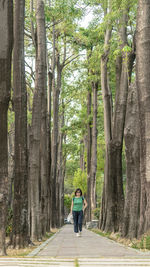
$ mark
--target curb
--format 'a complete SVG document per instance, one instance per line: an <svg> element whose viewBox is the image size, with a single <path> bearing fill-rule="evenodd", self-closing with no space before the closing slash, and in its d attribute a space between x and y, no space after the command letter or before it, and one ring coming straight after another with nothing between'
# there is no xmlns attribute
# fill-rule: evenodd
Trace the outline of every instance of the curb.
<svg viewBox="0 0 150 267"><path fill-rule="evenodd" d="M55 234L48 239L35 249L26 256L27 257L32 257L37 255L47 244L55 238L57 234L61 231L62 227L55 233Z"/></svg>

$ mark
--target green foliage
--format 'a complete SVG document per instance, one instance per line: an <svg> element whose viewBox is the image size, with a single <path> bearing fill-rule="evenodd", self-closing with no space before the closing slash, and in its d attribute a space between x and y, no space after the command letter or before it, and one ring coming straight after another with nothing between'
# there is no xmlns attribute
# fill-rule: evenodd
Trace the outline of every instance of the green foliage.
<svg viewBox="0 0 150 267"><path fill-rule="evenodd" d="M133 49L129 46L127 45L123 47L122 51L126 53L133 51L131 50Z"/></svg>
<svg viewBox="0 0 150 267"><path fill-rule="evenodd" d="M12 124L14 124L15 118L14 112L9 112L8 110L8 131L12 130L11 129Z"/></svg>
<svg viewBox="0 0 150 267"><path fill-rule="evenodd" d="M92 211L94 215L94 219L100 220L99 219L100 215L100 208L96 208Z"/></svg>
<svg viewBox="0 0 150 267"><path fill-rule="evenodd" d="M51 6L48 5L46 6L45 7L46 20L49 21L50 21L50 18L58 19L62 19L68 21L69 21L73 18L80 18L82 14L82 10L76 5L77 1L77 0L56 0L51 2Z"/></svg>
<svg viewBox="0 0 150 267"><path fill-rule="evenodd" d="M80 266L77 258L75 258L74 265L75 263L75 267L79 267Z"/></svg>
<svg viewBox="0 0 150 267"><path fill-rule="evenodd" d="M146 239L146 249L150 250L150 236L147 236Z"/></svg>
<svg viewBox="0 0 150 267"><path fill-rule="evenodd" d="M69 194L65 194L64 197L64 206L68 209L66 210L70 210L72 198Z"/></svg>
<svg viewBox="0 0 150 267"><path fill-rule="evenodd" d="M78 157L75 159L76 158L72 159L68 159L66 163L66 174L64 182L64 192L67 194L71 194L74 190L73 181L73 177L75 172L79 167L79 161ZM71 149L69 153L71 154Z"/></svg>
<svg viewBox="0 0 150 267"><path fill-rule="evenodd" d="M97 204L99 208L101 205L101 201L103 189L104 175L105 156L105 146L104 133L104 129L101 129L101 131L100 140L100 142L98 138L97 153L97 165L96 182L96 188L97 200Z"/></svg>
<svg viewBox="0 0 150 267"><path fill-rule="evenodd" d="M146 250L144 249L150 250L150 236L145 234L146 235L142 236L140 240L135 240L137 239L132 240L132 248L138 249L142 249Z"/></svg>
<svg viewBox="0 0 150 267"><path fill-rule="evenodd" d="M10 235L10 234L12 231L13 215L13 212L11 208L8 209L7 221L6 232L6 236Z"/></svg>
<svg viewBox="0 0 150 267"><path fill-rule="evenodd" d="M79 167L78 170L75 172L73 182L74 189L79 188L82 190L83 195L86 193L87 189L87 176L84 170L83 172Z"/></svg>
<svg viewBox="0 0 150 267"><path fill-rule="evenodd" d="M104 38L105 32L108 27L112 28L112 34L110 42L108 46L109 50L108 69L109 77L109 85L111 89L113 102L115 102L116 86L116 59L123 53L128 54L132 48L132 42L136 25L136 10L137 0L115 0L111 1L111 10L108 6L109 1L103 0L51 0L51 6L45 3L45 14L47 37L47 42L48 54L50 65L52 58L52 45L53 41L52 34L53 25L55 22L55 28L57 37L56 44L56 49L60 55L60 61L62 64L64 57L64 44L66 40L67 62L71 59L76 58L64 67L62 74L62 83L60 95L60 115L62 111L61 99L63 99L65 110L65 124L61 130L66 137L65 143L63 145L63 154L66 159L65 182L65 205L70 208L70 200L69 195L79 186L86 194L87 184L86 168L84 172L80 169L80 154L82 146L82 142L87 134L87 123L92 120L92 115L87 117L87 93L91 88L92 82L99 82L98 97L98 105L97 124L98 134L97 157L96 192L98 209L94 211L96 217L100 216L98 210L101 204L101 199L103 188L104 176L105 154L104 121L104 111L101 88L101 74L100 67L101 57L104 52ZM25 31L29 34L25 36L25 51L26 59L34 64L35 53L35 49L29 36L31 36L31 20L36 28L35 8L31 14L30 9L30 1L26 0L26 8ZM31 75L29 68L26 68L26 74L28 101L28 124L31 124L32 114L32 101L34 90L34 75ZM128 24L127 28L128 44L121 49L121 45L119 32L122 25L122 16L126 8L130 8L128 16ZM85 13L88 17L89 8L93 18L88 27L86 28L81 27L80 22ZM126 170L125 151L123 147L122 162L123 166L124 188L125 190L125 174ZM14 113L9 110L8 114L9 126L9 130L14 121ZM84 155L84 161L86 166L87 155L85 148ZM108 7L107 15L104 14Z"/></svg>
<svg viewBox="0 0 150 267"><path fill-rule="evenodd" d="M106 237L112 239L110 237L111 233L109 232L103 232L98 229L92 229L91 231L101 236Z"/></svg>
<svg viewBox="0 0 150 267"><path fill-rule="evenodd" d="M132 241L132 246L131 247L135 249L138 249L138 247L137 243L133 242Z"/></svg>

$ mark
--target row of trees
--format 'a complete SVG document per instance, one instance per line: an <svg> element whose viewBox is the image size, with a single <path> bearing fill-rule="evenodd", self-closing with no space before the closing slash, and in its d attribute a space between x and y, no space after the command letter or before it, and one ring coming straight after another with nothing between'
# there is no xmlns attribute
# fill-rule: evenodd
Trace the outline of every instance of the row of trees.
<svg viewBox="0 0 150 267"><path fill-rule="evenodd" d="M31 1L19 0L14 1L14 11L12 1L6 0L1 3L0 11L1 13L1 24L6 26L1 27L1 34L4 41L1 45L1 69L5 68L1 76L2 93L1 101L3 109L2 116L3 121L2 129L1 148L3 152L1 162L2 171L0 180L2 184L1 189L1 241L0 248L1 254L6 254L6 249L5 240L7 220L7 213L8 207L12 209L13 216L12 229L10 237L10 244L15 248L20 248L28 245L32 241L41 239L50 229L62 226L64 219L64 187L65 165L66 158L65 154L62 150L66 137L66 133L62 130L64 126L64 113L65 105L62 97L63 91L62 81L64 81L63 71L74 60L79 57L79 46L72 43L76 41L72 33L77 27L75 20L81 17L82 13L76 5L76 0L69 3L62 1L41 1L43 0ZM7 141L7 137L8 131L6 126L9 121L9 158L8 160ZM7 114L9 110L9 116L7 122ZM13 71L11 76L11 66Z"/></svg>
<svg viewBox="0 0 150 267"><path fill-rule="evenodd" d="M13 222L10 243L15 247L24 247L32 241L40 239L53 228L62 226L64 219L64 181L72 180L74 173L81 173L81 178L87 176L87 185L86 196L88 204L86 219L90 221L93 215L92 211L96 208L101 196L100 184L102 184L102 172L104 172L104 182L101 205L99 228L105 231L120 231L123 236L136 237L149 230L149 107L149 95L148 91L149 79L149 3L144 0L139 1L137 14L137 1L117 0L113 1L109 0L72 1L14 0L14 12L11 0L0 1L0 36L2 36L0 43L0 110L1 135L0 150L0 236L0 254L6 254L5 239L8 207L12 207L13 215ZM93 13L93 19L87 28L80 27L79 23L83 17L91 9ZM126 159L124 165L124 149L126 154ZM105 167L103 166L105 153ZM69 190L73 189L72 185Z"/></svg>
<svg viewBox="0 0 150 267"><path fill-rule="evenodd" d="M142 0L138 2L138 8L137 17L135 8L137 5L136 1L118 2L118 9L121 15L117 20L116 28L118 33L118 47L120 51L116 56L115 64L116 74L116 86L114 110L112 108L112 100L109 82L110 77L108 64L110 60L111 46L111 41L114 36L114 27L112 27L111 16L109 16L105 34L105 41L104 52L101 58L101 85L103 94L104 110L105 140L106 146L104 180L101 215L100 220L100 229L113 232L120 231L123 235L131 238L138 237L149 230L149 154L148 150L149 144L149 132L148 127L149 113L148 108L149 98L148 94L149 90L148 81L149 74L148 73L149 56L148 47L149 43L148 39L149 3ZM123 188L122 165L122 159L123 137L125 142L126 158L126 180L125 195ZM110 1L105 11L105 16L113 13L113 2ZM134 18L137 18L137 24L134 28ZM136 57L136 67L134 67L135 59ZM121 3L122 9L119 9Z"/></svg>

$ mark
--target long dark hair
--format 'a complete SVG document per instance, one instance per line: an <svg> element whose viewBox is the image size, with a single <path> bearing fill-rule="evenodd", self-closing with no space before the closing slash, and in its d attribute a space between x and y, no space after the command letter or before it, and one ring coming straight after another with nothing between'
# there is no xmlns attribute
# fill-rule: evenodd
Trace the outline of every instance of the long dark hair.
<svg viewBox="0 0 150 267"><path fill-rule="evenodd" d="M79 188L77 188L75 192L75 197L77 193L77 191L80 191L80 196L82 196L82 190Z"/></svg>

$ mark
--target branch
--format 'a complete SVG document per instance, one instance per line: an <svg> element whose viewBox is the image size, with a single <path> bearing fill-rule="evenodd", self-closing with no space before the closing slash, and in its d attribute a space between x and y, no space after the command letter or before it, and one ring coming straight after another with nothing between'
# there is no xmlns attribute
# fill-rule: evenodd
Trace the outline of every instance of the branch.
<svg viewBox="0 0 150 267"><path fill-rule="evenodd" d="M31 66L25 61L25 65L31 70L31 73L27 72L29 71L25 71L29 74L30 74L30 75L35 82L35 77L34 72Z"/></svg>
<svg viewBox="0 0 150 267"><path fill-rule="evenodd" d="M24 30L24 34L31 39L32 39L32 36L25 31Z"/></svg>
<svg viewBox="0 0 150 267"><path fill-rule="evenodd" d="M70 63L75 59L80 56L82 55L78 55L76 56L64 64L63 67L64 67ZM66 60L67 61L70 57Z"/></svg>
<svg viewBox="0 0 150 267"><path fill-rule="evenodd" d="M49 26L46 26L46 29L49 29L54 26L62 22L64 20L62 19L57 22L55 22Z"/></svg>
<svg viewBox="0 0 150 267"><path fill-rule="evenodd" d="M64 56L62 65L64 66L66 59L66 35L64 38Z"/></svg>
<svg viewBox="0 0 150 267"><path fill-rule="evenodd" d="M34 47L36 47L36 36L35 32L34 25L32 18L30 19L31 25L31 35ZM33 0L31 0L30 3L30 11L32 15L33 12Z"/></svg>
<svg viewBox="0 0 150 267"><path fill-rule="evenodd" d="M26 85L28 85L28 86L32 92L33 93L34 92L32 88L30 83L26 80Z"/></svg>
<svg viewBox="0 0 150 267"><path fill-rule="evenodd" d="M30 75L33 80L34 82L35 80L35 79L34 75L29 72L26 70L25 72L29 75Z"/></svg>

